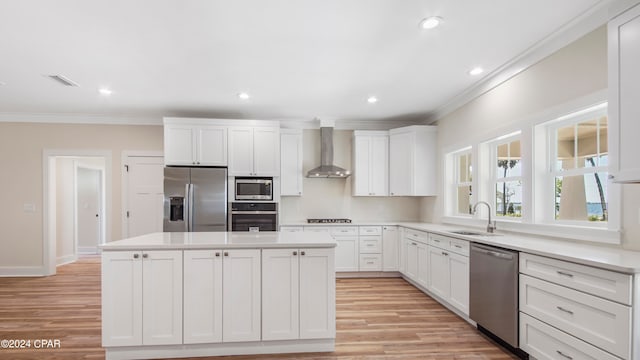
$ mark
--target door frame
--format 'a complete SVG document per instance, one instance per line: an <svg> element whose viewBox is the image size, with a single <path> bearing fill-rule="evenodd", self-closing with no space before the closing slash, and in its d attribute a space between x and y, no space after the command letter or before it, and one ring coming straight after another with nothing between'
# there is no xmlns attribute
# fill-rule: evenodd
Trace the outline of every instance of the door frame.
<svg viewBox="0 0 640 360"><path fill-rule="evenodd" d="M121 238L123 239L128 237L129 227L128 220L126 212L129 207L129 191L128 172L126 169L129 164L128 157L164 157L164 151L153 151L131 150L123 150L121 156L121 225Z"/></svg>
<svg viewBox="0 0 640 360"><path fill-rule="evenodd" d="M79 247L78 224L78 178L78 170L80 168L99 172L100 185L99 202L99 211L100 213L98 246L105 243L106 234L105 232L107 227L105 221L108 217L104 215L106 214L105 203L106 191L101 191L105 189L105 183L106 179L105 174L105 169L84 164L78 164L77 158L74 162L74 182L75 180L74 189L75 187L74 196L74 219L75 223L74 230L74 239L75 253L76 257L81 254L88 254L85 252L81 252ZM97 246L97 254L101 251ZM105 168L106 166L106 160L105 162Z"/></svg>
<svg viewBox="0 0 640 360"><path fill-rule="evenodd" d="M56 238L55 227L56 229L55 189L52 189L52 178L55 174L56 158L61 156L76 157L103 157L105 161L104 185L105 191L104 200L105 218L105 237L103 240L105 243L111 241L111 213L112 191L112 150L64 149L43 149L42 167L43 175L42 181L43 191L43 209L42 214L43 218L42 271L43 276L55 275L57 258L56 255Z"/></svg>

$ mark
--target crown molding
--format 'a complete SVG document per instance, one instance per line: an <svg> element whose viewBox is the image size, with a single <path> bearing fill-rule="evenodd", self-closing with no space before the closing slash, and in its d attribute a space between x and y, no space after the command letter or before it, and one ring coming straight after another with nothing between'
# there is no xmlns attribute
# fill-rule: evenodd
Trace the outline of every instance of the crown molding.
<svg viewBox="0 0 640 360"><path fill-rule="evenodd" d="M606 24L611 17L610 9L623 6L619 3L628 3L630 0L603 0L559 28L551 34L539 41L509 61L490 73L478 82L452 98L433 112L425 122L429 124L433 124L464 105L502 84L547 57L601 26Z"/></svg>
<svg viewBox="0 0 640 360"><path fill-rule="evenodd" d="M140 116L117 116L90 114L64 114L42 113L0 113L0 122L25 123L43 123L66 124L89 124L112 125L163 125L162 117Z"/></svg>

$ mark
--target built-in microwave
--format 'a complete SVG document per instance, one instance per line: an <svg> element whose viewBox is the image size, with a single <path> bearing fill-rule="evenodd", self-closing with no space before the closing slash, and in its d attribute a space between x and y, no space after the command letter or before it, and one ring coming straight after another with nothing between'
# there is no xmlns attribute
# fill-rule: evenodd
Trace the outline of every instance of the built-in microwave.
<svg viewBox="0 0 640 360"><path fill-rule="evenodd" d="M259 178L255 177L235 177L235 200L260 200L273 201L273 177L267 177Z"/></svg>

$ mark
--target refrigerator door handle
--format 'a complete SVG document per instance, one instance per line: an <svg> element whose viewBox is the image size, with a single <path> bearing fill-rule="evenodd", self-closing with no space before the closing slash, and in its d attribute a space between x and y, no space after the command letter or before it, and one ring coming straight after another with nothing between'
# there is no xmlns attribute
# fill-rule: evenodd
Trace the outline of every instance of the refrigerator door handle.
<svg viewBox="0 0 640 360"><path fill-rule="evenodd" d="M185 228L184 230L185 232L189 232L190 216L190 184L186 183L185 186L184 210L184 220L185 218L184 224Z"/></svg>
<svg viewBox="0 0 640 360"><path fill-rule="evenodd" d="M193 231L194 223L194 186L192 183L188 184L189 190L189 199L188 197L189 205L189 227L188 231L191 232Z"/></svg>

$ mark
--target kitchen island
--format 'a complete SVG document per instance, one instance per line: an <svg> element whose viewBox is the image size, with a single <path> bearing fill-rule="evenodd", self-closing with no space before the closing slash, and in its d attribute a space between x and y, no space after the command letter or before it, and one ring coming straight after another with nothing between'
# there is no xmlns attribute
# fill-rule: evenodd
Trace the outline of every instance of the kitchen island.
<svg viewBox="0 0 640 360"><path fill-rule="evenodd" d="M198 232L194 233L155 233L108 243L102 246L102 343L108 359L136 359L303 352L332 352L335 347L335 240L326 233L284 233Z"/></svg>

